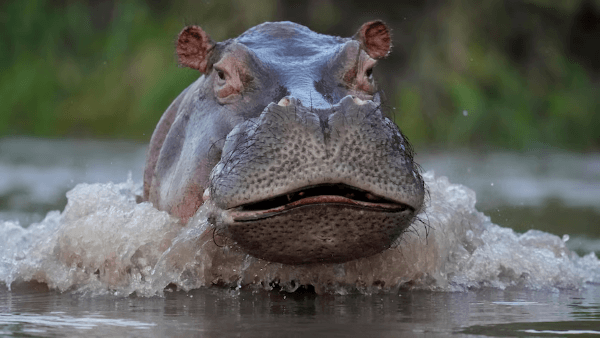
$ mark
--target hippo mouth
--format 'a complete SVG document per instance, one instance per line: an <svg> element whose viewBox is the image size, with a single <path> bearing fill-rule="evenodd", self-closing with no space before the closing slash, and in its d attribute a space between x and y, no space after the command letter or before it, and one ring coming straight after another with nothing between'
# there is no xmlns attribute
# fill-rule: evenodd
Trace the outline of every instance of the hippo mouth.
<svg viewBox="0 0 600 338"><path fill-rule="evenodd" d="M395 241L412 222L415 212L415 208L407 204L395 201L349 185L339 183L313 185L265 199L224 210L220 214L223 233L235 241L247 254L269 261L287 264L327 263L341 263L377 254L391 247Z"/></svg>
<svg viewBox="0 0 600 338"><path fill-rule="evenodd" d="M277 216L303 206L316 205L338 205L345 206L377 212L396 213L407 211L414 212L414 208L404 203L396 202L386 198L358 188L344 184L320 184L316 185L304 187L304 188L255 202L242 205L230 210L230 216L234 222L249 222Z"/></svg>

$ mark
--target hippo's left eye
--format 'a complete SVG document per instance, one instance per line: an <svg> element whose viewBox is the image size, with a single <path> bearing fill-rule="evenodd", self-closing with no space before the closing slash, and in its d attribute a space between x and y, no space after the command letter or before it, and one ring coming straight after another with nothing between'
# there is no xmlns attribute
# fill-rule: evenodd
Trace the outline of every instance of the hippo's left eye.
<svg viewBox="0 0 600 338"><path fill-rule="evenodd" d="M224 81L225 79L225 74L223 70L215 68L216 73L217 71L217 76L218 76L220 80Z"/></svg>
<svg viewBox="0 0 600 338"><path fill-rule="evenodd" d="M370 80L372 78L373 68L368 68L365 72L366 78L367 76Z"/></svg>
<svg viewBox="0 0 600 338"><path fill-rule="evenodd" d="M244 83L240 78L240 74L244 74L240 70L232 57L228 57L213 65L214 72L211 76L213 80L214 90L216 96L220 103L223 104L230 103L236 100L244 89Z"/></svg>

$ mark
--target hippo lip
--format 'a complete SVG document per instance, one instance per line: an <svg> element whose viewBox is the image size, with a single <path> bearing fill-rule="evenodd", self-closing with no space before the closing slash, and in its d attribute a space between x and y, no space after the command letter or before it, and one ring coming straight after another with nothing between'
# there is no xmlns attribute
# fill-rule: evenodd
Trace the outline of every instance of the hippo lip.
<svg viewBox="0 0 600 338"><path fill-rule="evenodd" d="M303 188L289 193L280 195L260 201L239 206L230 210L230 215L234 221L238 222L253 221L276 216L295 208L310 205L315 205L334 204L352 206L358 208L390 213L394 213L403 212L409 210L413 212L414 208L406 204L397 202L345 184L322 184Z"/></svg>

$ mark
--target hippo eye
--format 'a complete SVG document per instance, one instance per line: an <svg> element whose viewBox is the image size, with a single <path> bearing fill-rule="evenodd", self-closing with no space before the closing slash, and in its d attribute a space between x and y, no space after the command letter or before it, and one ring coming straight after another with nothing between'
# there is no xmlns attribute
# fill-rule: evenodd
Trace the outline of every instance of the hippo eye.
<svg viewBox="0 0 600 338"><path fill-rule="evenodd" d="M221 82L225 81L226 77L224 70L220 68L213 66L214 69L217 74L219 81L220 82Z"/></svg>
<svg viewBox="0 0 600 338"><path fill-rule="evenodd" d="M371 78L372 76L373 68L368 68L365 72L366 77Z"/></svg>

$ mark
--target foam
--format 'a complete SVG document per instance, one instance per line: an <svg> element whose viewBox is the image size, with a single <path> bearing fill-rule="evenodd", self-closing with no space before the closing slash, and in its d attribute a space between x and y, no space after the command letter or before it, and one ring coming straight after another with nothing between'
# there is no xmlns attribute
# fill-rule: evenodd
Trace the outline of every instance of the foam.
<svg viewBox="0 0 600 338"><path fill-rule="evenodd" d="M490 218L475 210L476 194L465 186L450 183L447 179L429 172L423 175L430 193L425 212L419 215L419 219L399 241L397 246L377 255L342 264L319 264L291 266L263 261L245 254L212 231L206 221L206 212L212 205L206 203L187 224L183 225L166 213L156 210L148 203L136 203L135 197L141 193L140 185L130 181L117 184L80 184L67 193L68 203L63 213L49 212L43 221L24 228L15 222L0 222L0 278L7 286L26 281L44 282L52 289L90 295L110 294L125 296L134 293L143 296L162 295L166 286L173 284L184 291L214 285L236 288L279 288L292 292L302 285L314 285L316 292L349 293L395 292L400 288L446 291L461 291L486 287L543 290L582 289L587 285L600 283L600 262L594 253L581 257L567 249L563 240L557 236L535 230L520 234L491 223Z"/></svg>

